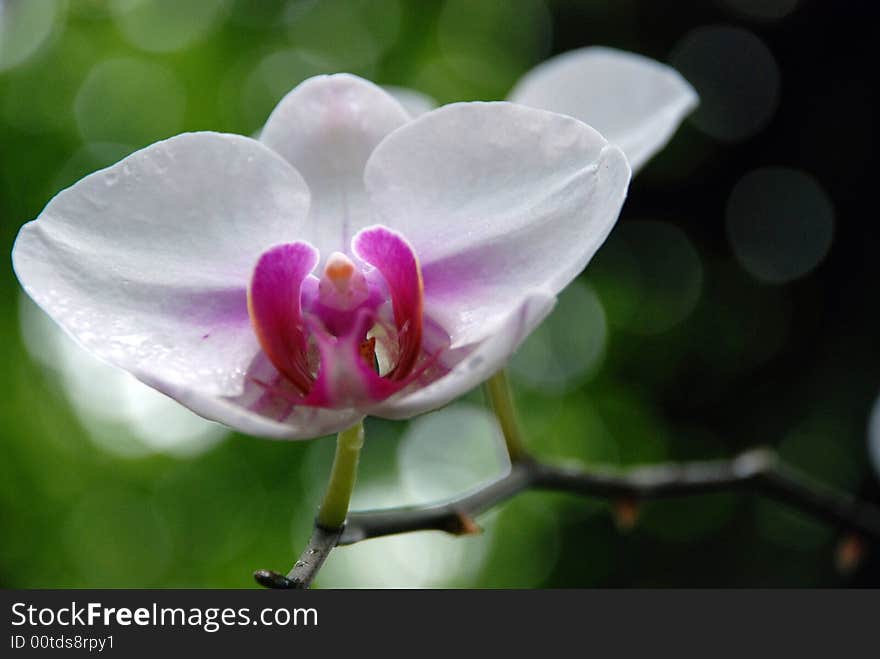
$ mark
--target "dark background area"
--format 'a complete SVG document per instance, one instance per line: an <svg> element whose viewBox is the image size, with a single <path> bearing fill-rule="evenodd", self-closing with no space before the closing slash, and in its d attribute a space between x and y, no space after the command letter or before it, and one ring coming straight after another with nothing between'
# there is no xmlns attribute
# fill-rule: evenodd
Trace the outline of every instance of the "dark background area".
<svg viewBox="0 0 880 659"><path fill-rule="evenodd" d="M701 324L690 322L689 351L679 357L674 377L658 386L645 366L668 349L668 334L645 339L624 358L617 375L653 391L666 419L686 426L700 425L717 431L731 451L760 443L776 444L819 408L834 419L816 440L813 456L797 455L806 470L836 460L830 454L843 448L866 466L865 420L879 391L880 365L878 297L880 237L869 191L876 176L877 117L876 56L872 51L879 35L876 6L868 2L802 2L783 20L769 21L738 13L723 2L635 2L636 33L616 15L568 2L554 15L555 49L561 52L592 43L606 43L668 62L681 35L697 27L722 24L744 27L758 36L775 56L781 74L778 107L764 128L749 138L733 143L711 140L687 121L670 146L656 157L634 181L621 222L638 216L661 217L677 224L700 246L701 255L722 270L732 255L722 216L731 187L744 173L759 166L784 166L801 169L819 178L834 203L836 221L832 247L822 264L807 276L780 289L752 281L735 301L716 288L716 305L750 320L759 342L766 305L784 305L789 331L771 359L748 369L704 359L705 345L723 341L725 311L707 310ZM755 538L754 518L748 513L738 517L730 532L681 556L661 545L635 547L625 538L617 549L627 553L640 574L634 582L632 572L615 575L614 585L630 585L653 575L692 570L681 584L796 584L785 574L818 557L776 549ZM830 564L816 567L818 583L880 584L880 564L875 550L850 580L837 581ZM875 502L880 496L876 474L868 474L854 491ZM586 543L591 532L580 529L574 535ZM772 575L769 564L791 562Z"/></svg>
<svg viewBox="0 0 880 659"><path fill-rule="evenodd" d="M58 189L148 143L181 131L207 129L253 134L285 91L314 73L348 70L383 84L411 87L444 101L502 98L525 71L552 54L598 43L674 64L697 87L704 104L634 179L618 228L548 322L514 360L512 371L525 425L541 458L616 465L730 456L746 448L767 444L815 478L880 504L879 464L871 465L868 425L880 389L879 232L873 203L877 138L876 57L878 14L871 2L635 1L268 2L219 0L207 19L173 14L175 3L54 2L53 27L40 48L0 74L0 238L8 255L19 225L33 218ZM205 428L181 433L186 449L155 439L168 408L133 405L141 416L94 412L106 397L82 363L59 356L57 342L26 303L8 264L1 289L0 368L6 394L0 402L0 585L8 587L250 587L253 568L285 569L304 542L332 453L332 441L271 442ZM880 586L880 559L876 546L850 571L836 565L840 533L770 501L733 493L646 504L634 529L621 533L604 504L545 494L525 494L486 520L483 537L458 541L427 534L340 550L318 585L515 586ZM357 507L392 505L444 497L498 473L478 391L458 406L408 424L370 420ZM744 214L729 200L743 178L767 167L786 187L765 186L765 199L746 198ZM173 21L211 24L180 46L143 6L151 3ZM794 277L767 277L767 261L805 265ZM771 226L757 250L735 229ZM830 239L811 257L806 247L831 226ZM96 79L95 68L110 60L121 66ZM759 14L788 4L794 8L778 18Z"/></svg>

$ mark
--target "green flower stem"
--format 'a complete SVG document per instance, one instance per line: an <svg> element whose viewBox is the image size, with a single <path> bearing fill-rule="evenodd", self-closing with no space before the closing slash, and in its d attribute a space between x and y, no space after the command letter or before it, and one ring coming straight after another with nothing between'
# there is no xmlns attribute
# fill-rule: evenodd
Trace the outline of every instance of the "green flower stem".
<svg viewBox="0 0 880 659"><path fill-rule="evenodd" d="M364 440L363 422L359 422L353 426L338 433L336 450L326 493L318 511L317 524L324 529L331 530L340 529L344 524L349 508L352 492L355 484L360 453Z"/></svg>
<svg viewBox="0 0 880 659"><path fill-rule="evenodd" d="M526 449L521 428L517 418L515 405L506 372L503 368L490 378L484 385L487 396L501 427L508 454L512 463L522 462L529 459L529 455Z"/></svg>

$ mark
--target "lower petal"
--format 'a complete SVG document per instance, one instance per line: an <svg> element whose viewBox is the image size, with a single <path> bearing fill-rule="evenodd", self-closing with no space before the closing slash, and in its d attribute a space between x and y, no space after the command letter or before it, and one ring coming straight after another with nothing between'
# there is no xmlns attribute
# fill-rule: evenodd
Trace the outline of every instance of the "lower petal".
<svg viewBox="0 0 880 659"><path fill-rule="evenodd" d="M410 392L406 390L367 410L371 415L395 419L403 419L441 407L483 382L504 366L510 356L553 308L556 298L548 292L536 291L526 295L519 307L495 324L482 342L454 350L443 359L448 364L456 358L457 362L446 374L427 385Z"/></svg>
<svg viewBox="0 0 880 659"><path fill-rule="evenodd" d="M334 433L349 427L364 417L363 412L350 408L332 409L303 406L284 393L287 381L261 352L253 361L245 379L244 391L236 397L212 396L193 388L155 379L144 374L134 373L145 383L173 398L204 418L227 425L240 432L259 437L273 439L311 439Z"/></svg>

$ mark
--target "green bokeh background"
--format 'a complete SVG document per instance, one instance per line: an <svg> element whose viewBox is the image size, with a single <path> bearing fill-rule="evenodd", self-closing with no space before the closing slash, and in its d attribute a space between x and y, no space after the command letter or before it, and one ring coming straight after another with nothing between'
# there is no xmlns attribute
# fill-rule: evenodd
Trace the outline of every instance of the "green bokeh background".
<svg viewBox="0 0 880 659"><path fill-rule="evenodd" d="M865 425L880 378L875 338L877 268L868 257L877 237L861 223L858 178L822 169L826 161L792 147L800 141L797 107L810 95L798 67L799 45L812 42L818 20L836 34L815 3L804 2L791 17L773 24L744 17L721 2L673 3L554 0L343 1L207 0L34 0L0 42L0 65L43 33L45 40L26 59L0 73L0 211L3 253L9 254L19 225L34 218L56 191L136 149L178 132L207 129L253 135L282 95L310 74L345 70L385 84L412 87L443 101L503 98L520 75L555 52L600 42L668 60L679 38L696 26L723 22L754 29L776 52L785 84L776 116L757 135L733 145L712 140L689 123L634 182L618 229L551 318L515 358L511 373L534 451L546 459L623 466L663 460L722 457L756 444L775 444L787 459L825 481L877 501L879 491L867 457ZM250 575L255 568L287 569L306 540L333 450L332 439L276 443L231 433L186 457L145 445L122 423L104 428L104 443L93 441L96 423L77 412L63 377L26 351L19 315L29 312L8 262L2 277L0 330L0 587L255 587ZM486 516L483 536L456 540L432 533L338 550L317 585L497 587L803 585L878 584L875 556L848 574L834 569L837 532L765 500L727 494L644 505L635 530L619 532L605 503L530 492ZM412 423L370 420L356 505L383 506L444 497L498 473L497 441L478 390L450 409ZM739 266L724 238L724 204L731 188L745 172L768 163L799 167L818 177L835 203L838 233L826 260L813 273L789 285L762 284ZM107 448L108 441L141 448L126 455ZM865 72L850 67L847 80L858 87Z"/></svg>

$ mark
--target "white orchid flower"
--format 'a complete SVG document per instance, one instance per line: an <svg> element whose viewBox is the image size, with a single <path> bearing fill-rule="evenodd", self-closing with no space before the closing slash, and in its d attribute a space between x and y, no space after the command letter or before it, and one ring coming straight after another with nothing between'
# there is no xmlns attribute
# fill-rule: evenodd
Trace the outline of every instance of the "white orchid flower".
<svg viewBox="0 0 880 659"><path fill-rule="evenodd" d="M184 134L159 142L79 181L53 198L37 219L22 227L13 251L13 266L26 292L80 344L101 359L122 368L201 415L252 435L308 439L347 428L366 415L403 419L444 405L492 375L552 308L556 295L582 270L614 226L626 193L631 169L624 152L578 118L508 102L451 104L412 118L392 96L363 78L342 74L308 79L283 98L257 139L210 132ZM658 64L636 70L637 99L658 98L659 106L619 98L622 142L642 159L670 135L684 110L672 111L666 88L676 76ZM534 106L555 75L547 63L525 78L514 98ZM614 89L597 81L597 107L612 104L600 95ZM548 106L564 104L562 94L547 93ZM678 78L678 93L692 99L692 90ZM582 85L589 87L596 68L586 67Z"/></svg>

